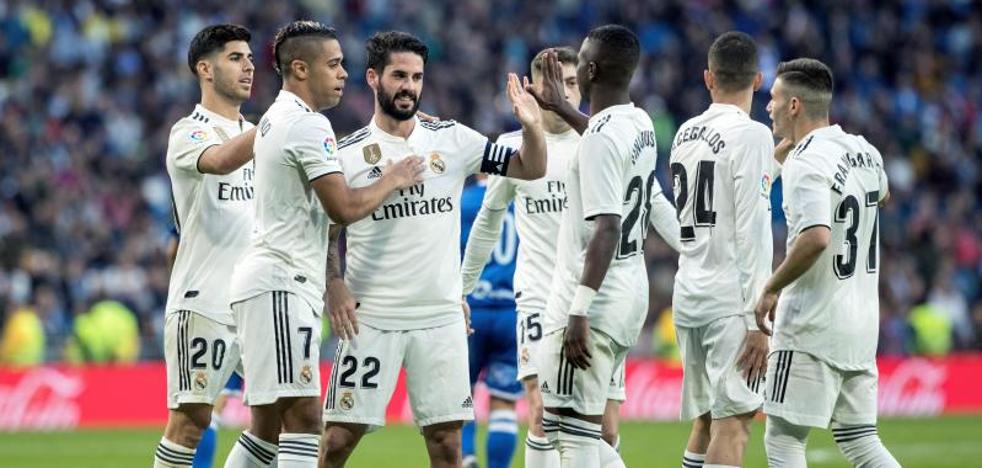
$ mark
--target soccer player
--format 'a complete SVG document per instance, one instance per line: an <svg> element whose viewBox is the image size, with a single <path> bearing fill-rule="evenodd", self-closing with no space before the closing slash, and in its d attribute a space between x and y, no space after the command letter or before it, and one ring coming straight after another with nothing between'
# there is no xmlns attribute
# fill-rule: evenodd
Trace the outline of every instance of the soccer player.
<svg viewBox="0 0 982 468"><path fill-rule="evenodd" d="M426 45L410 34L395 31L375 34L367 42L367 81L376 94L375 113L368 125L340 141L341 163L351 185L359 187L372 182L377 176L382 158L400 159L409 155L422 155L426 160L423 182L394 194L368 218L347 226L347 271L342 278L336 261L329 263L332 269L328 292L332 328L341 337L326 396L324 444L326 466L342 466L367 430L383 426L386 407L402 366L416 424L421 428L432 466L461 466L461 429L463 421L473 420L473 403L468 380L467 327L463 311L459 247L461 190L467 177L479 172L525 179L540 178L546 170L545 145L539 108L513 74L508 77L507 93L523 131L522 147L518 150L493 144L486 137L452 120L426 124L416 117L428 51ZM332 227L332 241L341 233Z"/></svg>
<svg viewBox="0 0 982 468"><path fill-rule="evenodd" d="M773 333L766 377L764 410L766 414L765 446L770 466L791 468L806 467L805 444L811 427L830 428L837 445L851 464L863 467L900 467L876 434L878 373L875 358L878 336L878 208L890 195L881 154L861 136L849 134L829 122L829 109L833 91L833 74L825 64L813 59L798 59L779 64L768 107L775 135L796 144L784 163L784 209L788 224L787 256L767 281L755 310L758 327L769 335L768 320L772 322Z"/></svg>
<svg viewBox="0 0 982 468"><path fill-rule="evenodd" d="M554 112L544 111L543 124L546 134L548 163L546 177L533 181L517 181L505 178L491 177L481 210L478 214L468 242L462 269L464 293L474 290L477 276L486 263L493 247L501 232L505 208L515 201L516 209L515 221L519 234L519 252L515 278L518 313L516 328L517 339L521 345L518 351L518 378L522 381L529 406L529 428L526 441L525 466L559 467L559 456L542 431L542 398L539 389L536 359L542 334L542 320L555 263L556 240L566 202L566 172L580 140L579 134ZM547 91L564 104L576 110L579 106L581 97L576 78L577 53L568 47L540 51L531 62L532 83L529 91L540 98ZM616 446L616 423L620 404L625 398L622 378L612 380L603 427L604 437L610 445ZM652 198L671 225L675 217L675 209L661 193L659 188ZM514 132L501 135L497 144L515 145L520 133ZM675 228L659 233L677 244L678 231L675 220ZM555 108L559 103L542 102L546 107Z"/></svg>
<svg viewBox="0 0 982 468"><path fill-rule="evenodd" d="M374 184L349 190L337 159L337 143L329 121L320 111L338 105L347 75L342 65L343 55L335 30L314 21L296 21L280 29L273 40L276 69L283 79L283 86L275 101L261 119L255 142L255 225L252 241L231 276L230 300L240 342L246 385L244 397L252 413L251 428L240 437L226 461L226 467L263 467L277 459L279 467L316 467L320 427L320 404L319 351L327 250L328 218L348 224L372 212L392 191L415 184L421 159L409 157L385 170Z"/></svg>
<svg viewBox="0 0 982 468"><path fill-rule="evenodd" d="M509 204L501 220L500 239L493 247L493 254L486 258L480 277L470 289L466 299L471 311L471 321L474 332L467 338L471 389L482 376L490 394L489 403L490 411L486 444L487 468L509 467L515 449L518 429L515 403L521 395L522 387L517 378L515 321L516 317L516 303L513 290L513 280L519 246L513 207ZM471 183L466 184L461 197L462 230L460 244L462 252L478 217L487 188L487 179L482 173ZM467 421L462 428L462 450L465 468L478 466L475 454L475 439L476 425L474 421Z"/></svg>
<svg viewBox="0 0 982 468"><path fill-rule="evenodd" d="M240 105L250 97L254 68L249 42L251 33L238 25L222 24L206 27L194 36L188 52L188 66L197 79L202 98L190 115L179 120L171 129L165 164L172 183L176 240L165 318L165 358L167 373L168 422L154 457L154 467L191 467L197 447L210 423L213 404L229 375L239 363L240 352L228 303L226 279L247 245L252 224L252 194L253 168L247 164L252 158L253 126L240 115Z"/></svg>
<svg viewBox="0 0 982 468"><path fill-rule="evenodd" d="M601 423L607 399L609 383L639 335L647 311L648 283L642 248L649 221L651 198L655 185L656 144L651 118L631 102L628 88L641 53L636 35L622 26L606 25L592 30L582 44L578 58L577 79L582 95L589 98L591 116L566 176L567 204L559 230L556 266L547 303L538 363L544 409L542 428L559 451L563 467L596 467L600 456ZM618 456L606 466L624 466ZM558 114L577 129L566 112ZM601 443L607 453L613 449Z"/></svg>
<svg viewBox="0 0 982 468"><path fill-rule="evenodd" d="M703 76L713 102L706 111L684 123L677 132L670 153L682 247L673 295L673 316L683 365L682 420L694 420L682 463L683 468L741 466L751 420L762 405L762 381L767 361L768 338L757 328L753 307L770 272L773 253L769 197L774 148L773 137L768 127L749 118L753 94L762 83L756 44L748 34L730 31L718 37L708 51L708 67Z"/></svg>

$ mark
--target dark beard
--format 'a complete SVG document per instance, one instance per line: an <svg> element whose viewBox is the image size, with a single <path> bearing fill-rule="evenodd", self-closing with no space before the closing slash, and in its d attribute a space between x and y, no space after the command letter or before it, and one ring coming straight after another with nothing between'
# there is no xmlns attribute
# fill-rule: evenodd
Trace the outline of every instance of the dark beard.
<svg viewBox="0 0 982 468"><path fill-rule="evenodd" d="M403 121L413 118L418 110L419 104L418 96L416 96L410 92L400 92L394 96L390 94L380 85L377 95L377 100L384 112L388 115L398 120ZM403 110L397 107L394 101L403 96L412 98L414 102L412 107L408 110Z"/></svg>

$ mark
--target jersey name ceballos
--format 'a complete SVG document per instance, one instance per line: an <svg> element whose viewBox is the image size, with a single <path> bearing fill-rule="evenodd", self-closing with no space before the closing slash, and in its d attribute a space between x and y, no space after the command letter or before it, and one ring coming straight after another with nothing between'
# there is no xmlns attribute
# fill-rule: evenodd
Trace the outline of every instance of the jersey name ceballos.
<svg viewBox="0 0 982 468"><path fill-rule="evenodd" d="M252 161L226 175L205 174L198 171L197 163L201 154L209 147L219 145L252 128L252 124L242 119L233 121L209 111L199 104L192 114L178 121L172 128L169 140L166 164L171 180L175 227L179 236L178 248L171 274L166 311L172 313L182 310L189 310L226 324L233 324L228 299L228 279L236 262L248 245L253 221L253 180L255 172Z"/></svg>
<svg viewBox="0 0 982 468"><path fill-rule="evenodd" d="M768 127L753 120L738 107L726 104L712 104L704 113L689 120L678 129L672 146L670 167L672 171L675 199L681 230L681 249L673 296L673 319L678 326L699 327L719 318L751 312L762 285L770 274L773 248L770 224L770 192L773 155L773 138ZM754 267L742 274L739 261ZM754 285L744 290L747 282ZM749 255L753 258L740 258Z"/></svg>
<svg viewBox="0 0 982 468"><path fill-rule="evenodd" d="M317 316L322 313L325 284L328 229L329 220L312 186L314 179L342 171L337 159L337 143L329 121L325 116L312 110L297 96L282 89L274 102L261 119L254 146L256 170L255 187L255 222L251 242L232 275L230 301L238 302L272 291L286 291L297 295L311 307Z"/></svg>
<svg viewBox="0 0 982 468"><path fill-rule="evenodd" d="M566 180L570 162L575 157L580 137L574 130L559 134L546 133L547 153L547 164L546 175L540 179L528 181L512 179L505 181L513 186L514 196L516 229L520 240L514 282L515 295L518 309L524 312L541 312L545 310L556 260L556 245L563 213L567 205ZM504 134L498 139L498 144L518 148L521 144L521 131Z"/></svg>
<svg viewBox="0 0 982 468"><path fill-rule="evenodd" d="M346 283L358 304L359 320L378 329L399 330L435 327L451 323L461 318L460 236L461 224L460 201L464 182L469 175L479 172L504 174L514 150L493 144L485 137L465 126L452 121L425 123L415 119L413 132L406 139L384 132L375 125L374 119L369 125L340 141L341 162L350 187L364 187L378 180L387 161L397 162L413 154L424 158L423 182L394 192L372 214L346 227Z"/></svg>
<svg viewBox="0 0 982 468"><path fill-rule="evenodd" d="M546 334L563 328L567 323L569 306L582 273L587 245L594 232L595 216L605 214L620 215L621 236L603 282L588 312L591 327L601 331L623 346L632 346L637 340L647 311L648 283L642 248L649 223L650 193L654 185L657 154L654 129L647 113L631 104L610 107L591 117L588 129L581 139L575 159L571 161L566 183L569 204L561 222L557 251L557 260L545 316L544 326Z"/></svg>
<svg viewBox="0 0 982 468"><path fill-rule="evenodd" d="M878 225L878 203L888 195L887 181L880 153L860 136L847 134L837 125L814 130L793 150L783 169L785 199L784 208L788 222L788 251L802 231L817 225L830 226L832 239L813 266L784 290L778 304L772 349L806 351L831 365L844 370L873 369L875 365L879 318L878 281L879 258Z"/></svg>

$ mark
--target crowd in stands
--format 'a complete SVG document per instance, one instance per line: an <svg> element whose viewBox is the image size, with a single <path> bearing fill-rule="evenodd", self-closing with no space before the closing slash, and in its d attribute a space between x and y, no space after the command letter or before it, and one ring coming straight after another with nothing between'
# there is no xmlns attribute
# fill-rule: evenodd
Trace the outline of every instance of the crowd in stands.
<svg viewBox="0 0 982 468"><path fill-rule="evenodd" d="M163 162L170 125L190 112L199 95L186 63L187 46L198 29L215 22L235 22L250 27L257 68L252 99L242 109L253 122L271 102L280 84L271 66L271 40L277 27L297 18L313 18L338 28L350 77L341 106L327 113L340 137L363 126L372 112L372 95L364 80L364 42L374 31L398 28L418 34L431 48L421 109L440 117L455 119L491 136L516 127L504 93L506 72L527 73L529 60L542 46L577 45L591 27L612 21L632 27L642 40L643 58L631 91L636 104L649 111L658 132L660 183L670 192L667 174L668 145L677 126L709 104L702 77L707 48L717 34L737 28L757 38L766 83L754 102L753 117L767 124L767 91L779 61L805 55L825 60L836 74L832 121L864 136L882 151L891 183L891 201L881 212L881 354L937 354L982 348L982 204L982 11L971 1L834 2L716 1L557 0L544 2L463 0L238 1L0 0L0 323L5 324L0 351L0 364L77 360L104 361L161 358L163 313L168 281L166 246L171 236L170 186ZM671 328L662 325L669 310L676 257L652 234L649 247L652 340L638 351L661 349ZM79 349L102 306L130 314L141 339L116 351ZM783 258L785 230L776 184L774 219L776 259ZM118 315L113 330L130 329Z"/></svg>

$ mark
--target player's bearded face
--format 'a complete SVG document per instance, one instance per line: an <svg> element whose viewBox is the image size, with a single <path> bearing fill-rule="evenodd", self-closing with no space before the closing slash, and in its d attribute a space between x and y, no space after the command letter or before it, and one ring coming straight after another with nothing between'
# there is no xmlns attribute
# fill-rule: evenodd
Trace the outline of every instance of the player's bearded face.
<svg viewBox="0 0 982 468"><path fill-rule="evenodd" d="M255 69L252 60L252 53L247 43L243 41L228 42L217 58L211 62L213 84L216 92L233 101L242 102L248 100L251 95L251 88Z"/></svg>
<svg viewBox="0 0 982 468"><path fill-rule="evenodd" d="M419 55L409 52L395 52L390 55L390 63L383 68L376 90L376 98L382 110L388 115L398 120L407 120L413 118L418 110L423 81L423 60Z"/></svg>

